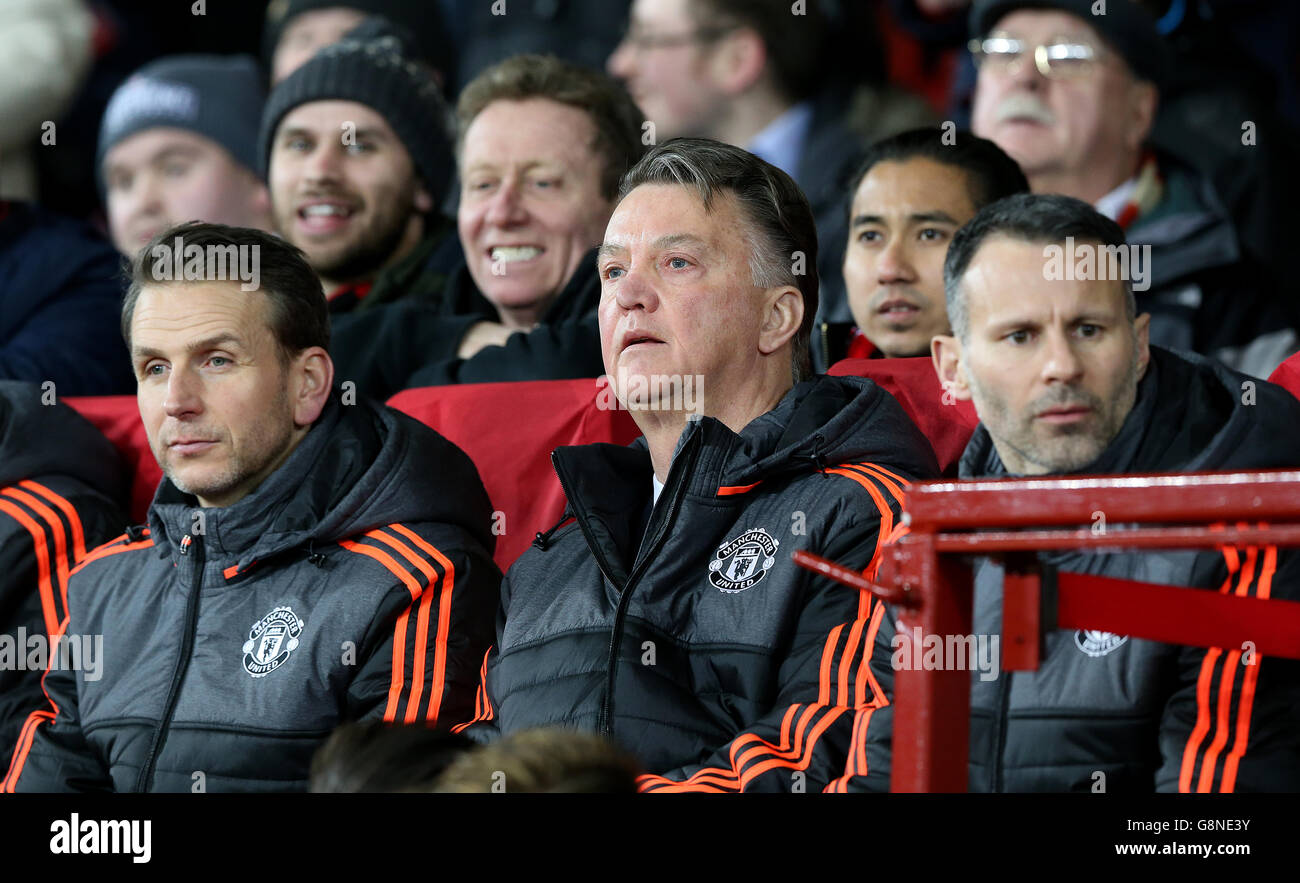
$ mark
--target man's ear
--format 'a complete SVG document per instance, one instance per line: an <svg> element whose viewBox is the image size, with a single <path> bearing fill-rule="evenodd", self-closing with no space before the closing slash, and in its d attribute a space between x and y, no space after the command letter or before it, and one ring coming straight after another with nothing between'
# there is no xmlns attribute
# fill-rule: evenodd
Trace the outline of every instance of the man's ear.
<svg viewBox="0 0 1300 883"><path fill-rule="evenodd" d="M1136 317L1134 326L1137 350L1136 356L1137 360L1137 374L1139 381L1144 377L1150 360L1149 333L1150 314L1142 313Z"/></svg>
<svg viewBox="0 0 1300 883"><path fill-rule="evenodd" d="M759 337L759 351L764 355L769 355L778 350L788 342L799 332L804 316L804 304L801 292L795 286L782 286L777 288L769 289L765 292L765 309Z"/></svg>
<svg viewBox="0 0 1300 883"><path fill-rule="evenodd" d="M434 201L429 191L424 185L420 184L416 191L414 199L414 207L418 212L426 214L432 211L434 207Z"/></svg>
<svg viewBox="0 0 1300 883"><path fill-rule="evenodd" d="M290 364L289 388L295 425L299 427L309 426L319 418L331 391L334 377L334 366L326 350L320 347L309 347L293 358Z"/></svg>
<svg viewBox="0 0 1300 883"><path fill-rule="evenodd" d="M957 337L950 335L935 335L931 341L932 362L939 380L946 394L950 394L954 400L967 401L972 398L962 362L962 343Z"/></svg>
<svg viewBox="0 0 1300 883"><path fill-rule="evenodd" d="M736 96L746 92L763 77L768 65L767 49L760 35L751 28L741 27L719 40L711 62L714 80L727 95Z"/></svg>
<svg viewBox="0 0 1300 883"><path fill-rule="evenodd" d="M1147 139L1153 127L1158 106L1159 92L1155 85L1147 81L1137 80L1130 86L1129 101L1130 127L1126 136L1127 147L1135 151L1140 150Z"/></svg>

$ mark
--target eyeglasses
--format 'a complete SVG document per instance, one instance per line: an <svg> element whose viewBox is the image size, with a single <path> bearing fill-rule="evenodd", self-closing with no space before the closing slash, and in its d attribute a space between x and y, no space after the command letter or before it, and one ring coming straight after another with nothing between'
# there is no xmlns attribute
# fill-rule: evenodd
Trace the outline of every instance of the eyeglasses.
<svg viewBox="0 0 1300 883"><path fill-rule="evenodd" d="M634 27L629 27L624 33L622 42L641 52L662 48L670 48L697 43L707 43L712 42L738 28L738 25L720 25L701 28L682 34L658 34L646 33Z"/></svg>
<svg viewBox="0 0 1300 883"><path fill-rule="evenodd" d="M1104 52L1089 44L1065 39L1057 39L1051 42L1030 47L1023 41L1015 38L995 36L983 39L972 39L968 46L978 66L999 73L1013 74L1019 71L1024 61L1026 49L1032 48L1035 67L1045 78L1076 78L1089 75L1094 69L1097 61L1104 57Z"/></svg>

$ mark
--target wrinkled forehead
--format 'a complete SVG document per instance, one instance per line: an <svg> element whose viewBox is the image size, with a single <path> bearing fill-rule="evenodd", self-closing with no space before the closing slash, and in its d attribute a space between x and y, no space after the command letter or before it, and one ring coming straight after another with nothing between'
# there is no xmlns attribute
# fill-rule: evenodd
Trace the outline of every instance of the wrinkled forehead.
<svg viewBox="0 0 1300 883"><path fill-rule="evenodd" d="M669 238L691 242L717 250L729 249L744 242L740 229L742 220L735 197L727 190L714 191L706 206L704 195L693 186L655 183L639 185L627 193L617 204L606 231L605 246L626 249L662 242Z"/></svg>

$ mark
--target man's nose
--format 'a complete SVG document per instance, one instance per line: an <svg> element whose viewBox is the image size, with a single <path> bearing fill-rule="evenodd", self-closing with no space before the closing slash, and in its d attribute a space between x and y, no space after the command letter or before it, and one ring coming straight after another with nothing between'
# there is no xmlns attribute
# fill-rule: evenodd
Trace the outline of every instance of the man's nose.
<svg viewBox="0 0 1300 883"><path fill-rule="evenodd" d="M1045 331L1044 350L1044 358L1042 376L1044 381L1066 383L1075 381L1083 374L1083 363L1078 354L1074 340L1065 329L1053 329Z"/></svg>
<svg viewBox="0 0 1300 883"><path fill-rule="evenodd" d="M492 226L501 227L516 226L528 221L528 214L523 205L520 181L506 178L490 198L484 220Z"/></svg>
<svg viewBox="0 0 1300 883"><path fill-rule="evenodd" d="M620 280L616 290L616 301L619 307L624 310L642 309L649 311L654 310L658 304L657 291L645 272L638 267L629 267L625 274Z"/></svg>
<svg viewBox="0 0 1300 883"><path fill-rule="evenodd" d="M876 266L878 283L883 284L902 282L910 283L915 281L915 272L910 262L909 250L903 237L894 237L884 246L879 255Z"/></svg>
<svg viewBox="0 0 1300 883"><path fill-rule="evenodd" d="M304 166L304 173L307 180L315 182L324 181L337 181L341 176L343 153L341 146L337 146L326 140L319 143L305 161Z"/></svg>
<svg viewBox="0 0 1300 883"><path fill-rule="evenodd" d="M186 367L172 368L167 383L167 388L163 406L167 416L177 418L197 413L202 410L198 379Z"/></svg>

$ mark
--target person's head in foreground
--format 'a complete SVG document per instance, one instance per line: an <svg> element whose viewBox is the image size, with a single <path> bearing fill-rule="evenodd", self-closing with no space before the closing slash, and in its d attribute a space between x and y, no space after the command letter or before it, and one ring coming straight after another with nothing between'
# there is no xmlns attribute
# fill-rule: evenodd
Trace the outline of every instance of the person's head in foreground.
<svg viewBox="0 0 1300 883"><path fill-rule="evenodd" d="M195 222L164 230L139 252L132 266L130 287L123 303L122 327L137 380L139 408L150 446L164 474L179 490L194 495L201 506L226 507L246 496L286 460L322 412L332 387L333 367L328 351L329 323L320 283L300 251L280 238L256 230Z"/></svg>
<svg viewBox="0 0 1300 883"><path fill-rule="evenodd" d="M620 177L646 152L641 139L641 113L616 80L551 56L524 55L510 58L480 73L461 93L457 108L458 132L457 154L461 185L458 213L459 233L469 272L478 290L497 308L502 324L513 330L526 330L536 324L600 242L617 196Z"/></svg>
<svg viewBox="0 0 1300 883"><path fill-rule="evenodd" d="M427 792L433 790L439 776L462 755L475 747L475 743L465 736L416 724L410 725L395 724L380 720L345 723L337 727L312 758L309 790L314 793L368 793Z"/></svg>
<svg viewBox="0 0 1300 883"><path fill-rule="evenodd" d="M701 378L702 411L738 432L754 418L772 409L796 381L810 378L809 337L818 297L817 244L814 219L806 197L787 174L740 148L709 139L673 139L651 150L623 179L617 204L597 256L602 289L599 316L604 365L618 399L628 407L647 436L661 426L674 443L687 415L654 398L656 378Z"/></svg>
<svg viewBox="0 0 1300 883"><path fill-rule="evenodd" d="M1100 15L1093 0L979 0L971 10L972 51L979 69L972 113L972 131L994 141L1021 165L1035 192L1064 193L1093 203L1135 174L1144 142L1155 119L1159 85L1168 66L1167 49L1150 15L1132 0L1110 0Z"/></svg>
<svg viewBox="0 0 1300 883"><path fill-rule="evenodd" d="M1131 283L1109 272L1059 273L1062 259L1072 264L1086 250L1092 250L1095 268L1114 268L1111 257L1128 250L1121 228L1082 201L1065 196L1021 194L988 205L956 234L946 256L944 276L952 334L933 338L932 358L942 384L959 400L971 400L1006 469L1013 474L1032 475L1078 471L1097 458L1118 433L1134 403L1138 384L1148 364L1148 314L1137 316Z"/></svg>
<svg viewBox="0 0 1300 883"><path fill-rule="evenodd" d="M642 771L634 759L607 739L593 733L563 728L538 728L511 733L498 741L458 755L447 767L432 790L440 792L471 793L597 793L631 794L637 792L637 778Z"/></svg>
<svg viewBox="0 0 1300 883"><path fill-rule="evenodd" d="M327 289L368 280L411 253L431 231L451 173L451 144L446 132L446 110L435 81L422 66L403 55L395 37L361 41L350 39L328 46L272 89L262 119L259 140L271 195L275 225L280 234L303 251Z"/></svg>
<svg viewBox="0 0 1300 883"><path fill-rule="evenodd" d="M966 133L935 127L907 131L875 143L862 161L850 190L849 235L843 269L850 306L857 327L886 358L928 356L933 335L949 333L943 282L943 260L954 233L982 207L1001 198L1028 190L1028 183L1016 163L992 142Z"/></svg>
<svg viewBox="0 0 1300 883"><path fill-rule="evenodd" d="M96 160L112 242L128 258L163 229L189 220L271 229L269 192L257 171L257 132L265 96L255 60L246 56L177 55L160 59L141 68L118 88L110 100L101 123Z"/></svg>

